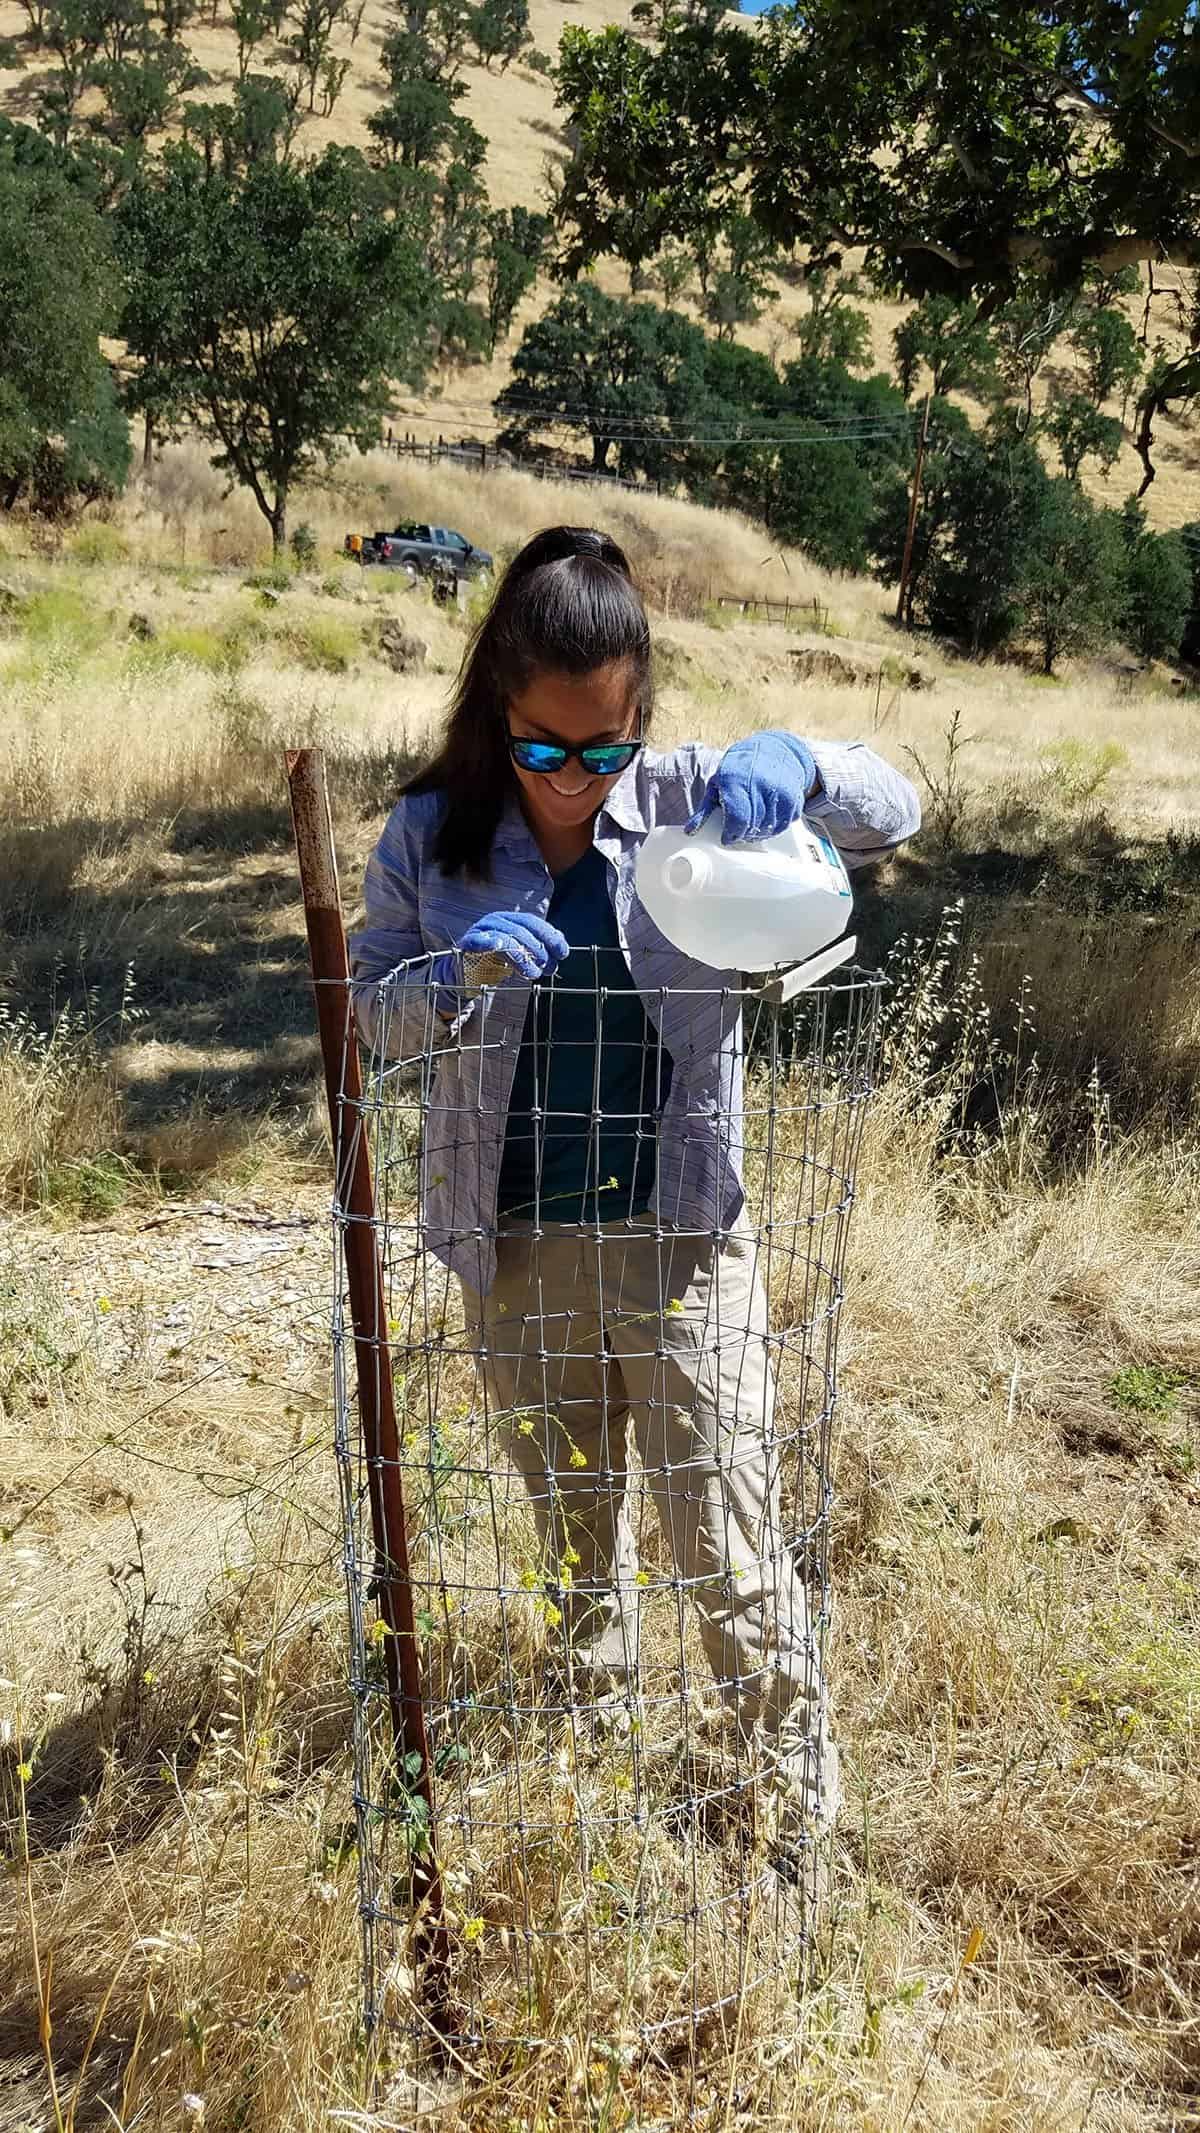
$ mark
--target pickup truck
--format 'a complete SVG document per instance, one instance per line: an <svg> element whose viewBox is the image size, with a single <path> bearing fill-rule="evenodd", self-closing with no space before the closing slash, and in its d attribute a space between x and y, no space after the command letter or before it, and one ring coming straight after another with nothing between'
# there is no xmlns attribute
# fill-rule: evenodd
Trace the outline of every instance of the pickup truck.
<svg viewBox="0 0 1200 2133"><path fill-rule="evenodd" d="M489 575L493 566L493 556L470 542L454 529L409 521L399 523L394 529L376 532L369 537L351 533L345 537L345 551L363 564L378 564L407 571L410 576L454 573L457 577L478 578Z"/></svg>

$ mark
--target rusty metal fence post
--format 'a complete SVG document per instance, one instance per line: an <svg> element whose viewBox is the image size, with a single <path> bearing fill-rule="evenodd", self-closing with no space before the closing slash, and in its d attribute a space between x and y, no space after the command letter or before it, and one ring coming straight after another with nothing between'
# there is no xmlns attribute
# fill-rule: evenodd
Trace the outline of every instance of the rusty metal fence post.
<svg viewBox="0 0 1200 2133"><path fill-rule="evenodd" d="M344 1253L356 1365L358 1401L376 1557L374 1589L383 1630L382 1646L399 1778L410 1799L421 1803L411 1861L415 1956L429 2016L435 2030L446 2027L449 1983L449 1945L436 1847L437 1830L432 1766L425 1718L403 1495L385 1289L349 979L349 966L322 750L308 748L285 755L333 1146L337 1208L344 1211Z"/></svg>

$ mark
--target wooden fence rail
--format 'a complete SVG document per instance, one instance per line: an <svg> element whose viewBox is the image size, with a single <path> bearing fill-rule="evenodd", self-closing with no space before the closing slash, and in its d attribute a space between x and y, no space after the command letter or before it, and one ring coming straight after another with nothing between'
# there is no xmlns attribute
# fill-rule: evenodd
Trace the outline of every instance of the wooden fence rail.
<svg viewBox="0 0 1200 2133"><path fill-rule="evenodd" d="M566 466L545 458L529 460L485 443L447 444L443 436L422 441L409 433L398 435L390 428L381 442L382 449L399 458L410 458L432 466L444 461L472 467L482 473L504 468L531 473L538 479L590 484L642 494L663 494L662 481L642 482L630 480L611 472L582 467Z"/></svg>
<svg viewBox="0 0 1200 2133"><path fill-rule="evenodd" d="M719 593L714 596L716 605L721 609L732 608L751 619L760 614L769 622L777 621L789 626L793 618L823 635L828 631L829 610L817 597L773 599L761 596L732 593Z"/></svg>

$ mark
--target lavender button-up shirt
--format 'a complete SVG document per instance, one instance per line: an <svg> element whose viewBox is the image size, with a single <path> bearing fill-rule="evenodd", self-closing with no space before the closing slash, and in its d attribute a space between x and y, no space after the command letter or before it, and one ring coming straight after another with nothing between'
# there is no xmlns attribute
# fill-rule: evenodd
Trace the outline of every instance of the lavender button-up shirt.
<svg viewBox="0 0 1200 2133"><path fill-rule="evenodd" d="M494 1279L497 1189L516 1061L529 1003L530 983L516 974L481 994L452 1025L436 1014L430 959L455 945L475 920L496 909L548 912L553 880L513 795L497 829L488 881L444 876L431 853L444 802L437 792L403 797L392 811L365 873L366 925L351 938L354 1005L362 1035L382 1060L419 1063L424 1075L421 1192L425 1245L470 1286L485 1294ZM666 941L636 896L635 863L641 840L657 824L682 825L698 805L723 751L690 743L663 755L644 750L611 790L596 819L595 844L604 855L619 941L652 1031L673 1063L669 1095L659 1118L657 1182L652 1207L662 1222L710 1234L727 1232L741 1213L741 975L697 963ZM811 744L823 788L805 807L853 869L881 859L918 829L921 809L912 784L864 744ZM570 957L558 982L571 983Z"/></svg>

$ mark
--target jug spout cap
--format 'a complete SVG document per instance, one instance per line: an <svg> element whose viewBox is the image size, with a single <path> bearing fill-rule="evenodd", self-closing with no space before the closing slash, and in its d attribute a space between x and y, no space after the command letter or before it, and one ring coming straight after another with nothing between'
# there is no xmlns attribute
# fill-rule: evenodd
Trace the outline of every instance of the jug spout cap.
<svg viewBox="0 0 1200 2133"><path fill-rule="evenodd" d="M710 880L712 873L712 861L703 849L678 853L669 860L664 870L664 880L667 887L676 894L702 889Z"/></svg>

